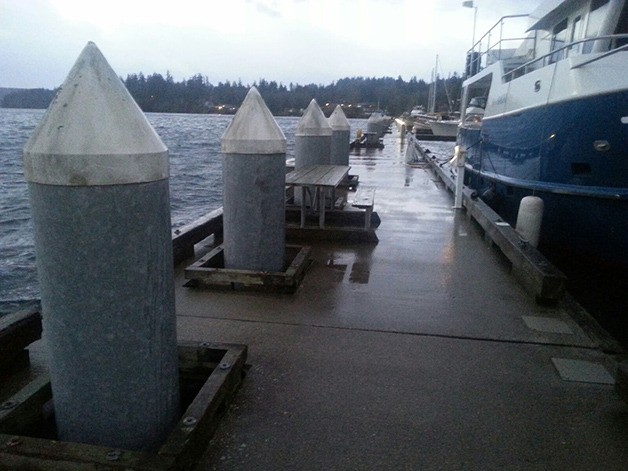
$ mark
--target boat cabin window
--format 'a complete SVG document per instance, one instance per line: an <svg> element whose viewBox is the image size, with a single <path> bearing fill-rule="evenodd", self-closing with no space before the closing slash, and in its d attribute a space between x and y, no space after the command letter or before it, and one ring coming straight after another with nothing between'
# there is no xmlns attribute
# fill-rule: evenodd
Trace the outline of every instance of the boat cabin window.
<svg viewBox="0 0 628 471"><path fill-rule="evenodd" d="M487 108L486 107L487 98L482 96L477 96L479 97L475 97L470 100L469 105L471 107L475 107L483 109Z"/></svg>
<svg viewBox="0 0 628 471"><path fill-rule="evenodd" d="M487 103L487 97L484 95L477 95L470 99L466 108L464 112L463 125L469 127L476 127L481 125ZM479 92L484 93L479 90L475 90L474 94Z"/></svg>
<svg viewBox="0 0 628 471"><path fill-rule="evenodd" d="M583 24L582 17L579 15L574 18L572 25L570 37L569 42L572 43L582 38L582 32ZM571 54L577 54L581 52L581 48L582 44L581 43L570 47L569 52Z"/></svg>
<svg viewBox="0 0 628 471"><path fill-rule="evenodd" d="M592 0L586 30L586 38L594 38L598 36L603 26L608 12L609 0ZM595 41L584 43L583 48L583 53L588 53L592 51L594 47Z"/></svg>
<svg viewBox="0 0 628 471"><path fill-rule="evenodd" d="M568 19L566 18L563 20L553 28L552 34L551 51L559 49L565 45L567 39L567 35ZM564 56L564 50L561 50L551 55L550 63L552 63L561 60Z"/></svg>
<svg viewBox="0 0 628 471"><path fill-rule="evenodd" d="M622 10L621 16L616 29L615 34L628 34L628 5L625 5ZM622 38L616 40L615 47L619 47L628 44L628 38Z"/></svg>

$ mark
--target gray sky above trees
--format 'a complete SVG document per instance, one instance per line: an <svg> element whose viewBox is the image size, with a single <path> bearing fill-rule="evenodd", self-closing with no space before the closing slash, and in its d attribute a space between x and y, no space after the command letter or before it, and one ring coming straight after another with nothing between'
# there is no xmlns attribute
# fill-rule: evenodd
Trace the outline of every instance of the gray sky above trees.
<svg viewBox="0 0 628 471"><path fill-rule="evenodd" d="M61 84L80 52L88 41L94 41L119 75L124 77L130 73L171 73L175 80L181 80L199 72L212 82L241 80L246 84L262 78L285 83L329 83L339 78L350 76L419 78L429 81L437 53L441 64L439 73L463 72L465 54L472 42L474 10L462 7L462 0L108 0L0 0L0 87L53 88ZM477 11L476 40L504 14L530 13L542 0L475 0Z"/></svg>

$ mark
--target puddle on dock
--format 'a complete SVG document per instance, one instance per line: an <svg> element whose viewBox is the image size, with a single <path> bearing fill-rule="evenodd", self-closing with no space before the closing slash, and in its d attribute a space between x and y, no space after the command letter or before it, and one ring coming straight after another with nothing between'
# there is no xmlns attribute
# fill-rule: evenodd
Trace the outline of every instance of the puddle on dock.
<svg viewBox="0 0 628 471"><path fill-rule="evenodd" d="M333 281L337 283L341 283L345 281L346 275L350 267L349 275L347 281L353 284L368 284L370 277L370 252L365 260L365 254L357 253L351 254L344 254L340 256L335 255L331 256L327 259L326 265L330 270L330 276Z"/></svg>
<svg viewBox="0 0 628 471"><path fill-rule="evenodd" d="M334 263L334 260L328 260L327 267L331 269L331 277L334 282L340 283L343 281L348 265L344 264L338 264Z"/></svg>
<svg viewBox="0 0 628 471"><path fill-rule="evenodd" d="M349 278L350 283L364 284L368 284L370 275L370 271L368 265L364 263L359 262L355 262L352 266L351 272Z"/></svg>

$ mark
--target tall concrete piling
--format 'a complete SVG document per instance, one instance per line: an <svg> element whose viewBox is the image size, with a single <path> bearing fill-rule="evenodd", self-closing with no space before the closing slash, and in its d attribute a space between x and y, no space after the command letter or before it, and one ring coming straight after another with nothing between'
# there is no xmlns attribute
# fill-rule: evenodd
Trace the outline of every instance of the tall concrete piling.
<svg viewBox="0 0 628 471"><path fill-rule="evenodd" d="M43 316L58 437L63 440L136 450L154 449L166 438L179 417L179 387L169 195L168 151L94 43L85 47L34 133L24 148L24 168L30 195Z"/></svg>
<svg viewBox="0 0 628 471"><path fill-rule="evenodd" d="M367 121L367 133L374 133L377 139L381 138L384 134L383 123L383 118L382 114L378 112L373 112L369 117Z"/></svg>
<svg viewBox="0 0 628 471"><path fill-rule="evenodd" d="M315 99L312 99L304 114L297 125L295 133L295 169L299 169L305 167L313 165L323 165L330 164L330 156L332 129Z"/></svg>
<svg viewBox="0 0 628 471"><path fill-rule="evenodd" d="M378 112L373 112L367 121L366 141L367 147L377 147L384 133L384 123L382 114Z"/></svg>
<svg viewBox="0 0 628 471"><path fill-rule="evenodd" d="M328 120L329 123L332 129L332 133L330 151L330 163L333 165L349 165L350 141L350 125L340 105L337 105Z"/></svg>
<svg viewBox="0 0 628 471"><path fill-rule="evenodd" d="M330 165L330 157L332 129L315 99L312 99L297 126L295 133L295 170L314 165ZM294 188L294 204L301 204L304 192L302 187ZM312 207L316 204L313 200Z"/></svg>
<svg viewBox="0 0 628 471"><path fill-rule="evenodd" d="M285 203L286 139L256 88L252 87L222 138L223 168L223 211L225 268L264 271L282 271L284 262L285 242Z"/></svg>

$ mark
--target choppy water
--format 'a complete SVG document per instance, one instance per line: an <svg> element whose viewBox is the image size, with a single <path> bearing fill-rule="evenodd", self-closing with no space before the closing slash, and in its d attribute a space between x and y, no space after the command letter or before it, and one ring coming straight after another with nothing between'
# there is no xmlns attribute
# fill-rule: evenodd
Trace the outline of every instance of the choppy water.
<svg viewBox="0 0 628 471"><path fill-rule="evenodd" d="M2 253L0 257L0 310L3 303L12 302L18 303L33 298L37 293L34 283L35 275L35 259L27 187L24 180L21 156L22 148L40 120L43 112L39 110L10 110L0 109L0 245Z"/></svg>
<svg viewBox="0 0 628 471"><path fill-rule="evenodd" d="M34 250L33 232L30 216L27 186L23 176L22 149L44 114L43 110L0 109L0 314L12 311L29 301L39 297ZM148 113L147 117L170 151L170 174L171 213L173 229L191 222L222 205L222 169L220 151L220 138L231 120L232 116ZM294 157L294 134L299 118L278 116L277 121L286 136L288 145L287 158ZM351 120L353 129L366 127L364 120Z"/></svg>

